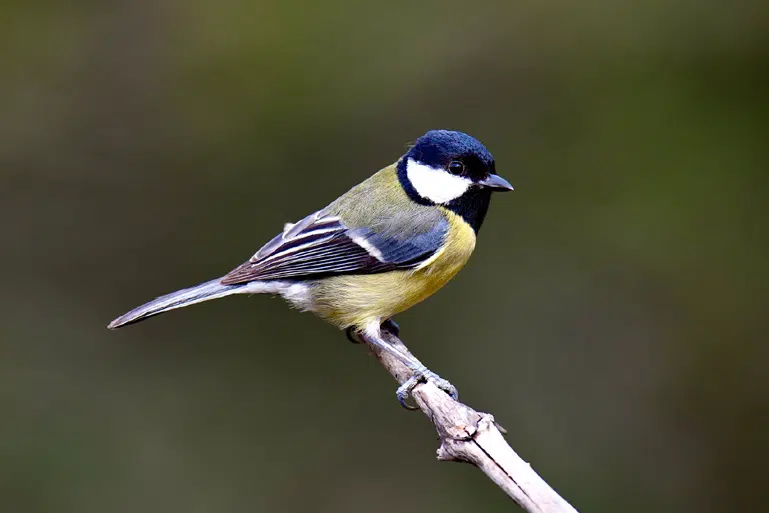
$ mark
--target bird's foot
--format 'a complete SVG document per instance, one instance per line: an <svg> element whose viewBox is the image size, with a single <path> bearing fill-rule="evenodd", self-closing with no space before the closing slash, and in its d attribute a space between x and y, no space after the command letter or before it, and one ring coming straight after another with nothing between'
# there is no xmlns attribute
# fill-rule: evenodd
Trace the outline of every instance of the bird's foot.
<svg viewBox="0 0 769 513"><path fill-rule="evenodd" d="M400 327L395 321L391 319L386 319L381 325L381 329L385 330L396 337L398 337L400 333Z"/></svg>
<svg viewBox="0 0 769 513"><path fill-rule="evenodd" d="M400 404L407 410L415 410L419 408L408 404L407 400L411 395L414 388L421 383L431 382L441 390L447 393L455 401L458 397L458 391L451 383L428 369L418 370L405 382L396 390L396 396Z"/></svg>

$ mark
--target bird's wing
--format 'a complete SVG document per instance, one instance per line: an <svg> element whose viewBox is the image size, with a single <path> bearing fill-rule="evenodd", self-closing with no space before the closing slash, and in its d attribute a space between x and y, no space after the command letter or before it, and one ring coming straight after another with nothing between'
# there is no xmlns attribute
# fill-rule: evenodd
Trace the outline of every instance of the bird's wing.
<svg viewBox="0 0 769 513"><path fill-rule="evenodd" d="M310 279L343 274L367 274L416 267L435 253L439 248L448 230L448 222L443 218L428 232L399 236L385 235L367 227L348 228L339 217L325 210L321 210L293 224L286 225L285 230L265 245L249 260L226 275L221 281L225 286L257 280L290 279Z"/></svg>

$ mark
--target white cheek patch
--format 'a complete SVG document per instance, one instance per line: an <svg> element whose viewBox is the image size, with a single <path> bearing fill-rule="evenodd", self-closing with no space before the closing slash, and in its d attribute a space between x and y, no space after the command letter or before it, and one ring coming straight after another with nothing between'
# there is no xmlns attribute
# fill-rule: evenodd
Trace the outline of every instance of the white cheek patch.
<svg viewBox="0 0 769 513"><path fill-rule="evenodd" d="M434 168L417 162L410 158L407 163L407 176L411 184L420 196L433 202L439 204L446 203L463 195L472 184L469 179L459 176L453 175L444 170L438 168Z"/></svg>

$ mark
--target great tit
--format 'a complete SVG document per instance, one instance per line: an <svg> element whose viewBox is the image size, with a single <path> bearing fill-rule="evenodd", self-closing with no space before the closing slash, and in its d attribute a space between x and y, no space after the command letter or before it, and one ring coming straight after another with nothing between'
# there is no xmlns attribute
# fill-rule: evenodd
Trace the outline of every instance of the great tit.
<svg viewBox="0 0 769 513"><path fill-rule="evenodd" d="M492 191L512 191L512 185L496 174L494 158L478 140L462 132L433 129L420 137L397 162L383 169L350 190L326 207L292 224L286 224L283 231L257 251L249 260L222 277L157 298L113 320L108 327L114 329L167 311L234 294L270 293L280 295L297 308L311 312L403 361L413 372L413 377L398 389L397 396L402 405L418 381L431 381L456 398L456 389L413 357L387 342L381 330L397 327L390 318L429 297L445 284L465 265L474 249L477 235L488 209Z"/></svg>

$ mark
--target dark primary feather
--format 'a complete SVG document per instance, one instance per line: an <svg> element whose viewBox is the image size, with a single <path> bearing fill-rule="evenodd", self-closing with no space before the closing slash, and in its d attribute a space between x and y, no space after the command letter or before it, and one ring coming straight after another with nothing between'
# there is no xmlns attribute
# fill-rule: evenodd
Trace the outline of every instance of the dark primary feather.
<svg viewBox="0 0 769 513"><path fill-rule="evenodd" d="M294 279L311 279L342 274L367 274L414 267L431 256L439 248L448 228L448 222L443 218L431 232L411 235L402 239L392 236L386 236L371 229L362 227L350 229L336 216L320 211L305 218L291 226L264 246L248 261L227 274L221 281L225 286L257 280Z"/></svg>

